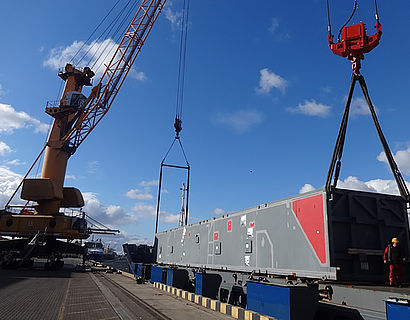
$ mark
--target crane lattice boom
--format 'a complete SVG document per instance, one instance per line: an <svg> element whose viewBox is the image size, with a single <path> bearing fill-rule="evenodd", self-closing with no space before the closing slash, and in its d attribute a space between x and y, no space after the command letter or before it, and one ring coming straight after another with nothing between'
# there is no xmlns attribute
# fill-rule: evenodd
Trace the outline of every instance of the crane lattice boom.
<svg viewBox="0 0 410 320"><path fill-rule="evenodd" d="M106 69L99 82L93 89L91 94L87 100L83 111L77 118L76 123L63 139L68 143L69 150L73 153L109 110L115 98L143 45L152 27L165 4L166 0L143 0L138 10L123 37L116 51Z"/></svg>

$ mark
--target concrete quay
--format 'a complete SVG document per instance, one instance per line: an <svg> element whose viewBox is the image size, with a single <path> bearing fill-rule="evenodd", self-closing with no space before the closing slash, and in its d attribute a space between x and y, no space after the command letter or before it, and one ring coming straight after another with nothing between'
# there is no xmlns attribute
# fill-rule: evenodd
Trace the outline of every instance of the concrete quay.
<svg viewBox="0 0 410 320"><path fill-rule="evenodd" d="M75 265L80 261L73 259L66 261L62 270L44 270L42 262L36 262L33 268L27 269L5 270L0 268L0 319L5 320L83 320L110 320L119 319L126 320L130 319L147 320L161 319L166 320L172 319L185 320L199 319L203 320L230 319L233 318L178 297L174 297L154 287L150 284L137 284L133 278L126 274L106 274L103 270L83 273L74 272Z"/></svg>

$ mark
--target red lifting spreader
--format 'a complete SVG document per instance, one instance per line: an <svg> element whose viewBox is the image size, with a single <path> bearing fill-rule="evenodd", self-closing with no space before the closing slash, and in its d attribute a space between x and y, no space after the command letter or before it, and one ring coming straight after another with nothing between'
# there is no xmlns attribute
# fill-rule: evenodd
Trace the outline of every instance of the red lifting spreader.
<svg viewBox="0 0 410 320"><path fill-rule="evenodd" d="M333 42L333 35L329 32L328 38L329 46L333 53L340 56L345 57L352 61L352 68L355 73L359 73L361 66L360 61L364 59L364 54L369 52L378 45L382 34L381 25L378 20L375 26L377 32L369 37L366 33L366 29L365 25L362 21L358 24L350 26L344 26L342 30L342 40L336 43Z"/></svg>
<svg viewBox="0 0 410 320"><path fill-rule="evenodd" d="M397 165L380 126L374 106L372 104L364 78L362 74L360 74L361 62L364 58L364 54L369 52L376 47L379 43L382 33L377 10L377 2L375 0L376 18L376 33L368 37L365 26L362 21L358 24L350 26L346 26L354 15L357 7L357 0L354 0L354 6L353 13L339 32L337 44L333 42L333 36L331 32L330 18L328 0L327 0L328 20L328 40L329 46L333 53L342 57L345 57L352 61L352 69L353 69L350 86L343 115L329 169L325 186L327 193L331 194L332 189L336 188L341 168L341 162L345 139L350 108L351 103L356 82L358 81L362 90L384 151L394 177L398 186L400 194L410 209L410 193ZM340 33L342 36L340 41Z"/></svg>

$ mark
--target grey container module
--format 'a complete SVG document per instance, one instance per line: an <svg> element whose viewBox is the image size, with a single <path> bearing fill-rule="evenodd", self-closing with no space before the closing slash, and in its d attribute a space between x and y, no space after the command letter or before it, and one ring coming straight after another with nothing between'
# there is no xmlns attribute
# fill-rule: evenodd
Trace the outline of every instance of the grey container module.
<svg viewBox="0 0 410 320"><path fill-rule="evenodd" d="M335 189L328 195L323 188L314 191L285 199L260 205L183 227L157 233L157 253L156 262L160 264L218 270L223 270L288 276L293 275L302 278L309 278L354 281L385 282L385 271L382 259L383 250L393 237L399 237L404 252L408 257L409 249L409 228L406 204L401 197L382 194L339 189Z"/></svg>

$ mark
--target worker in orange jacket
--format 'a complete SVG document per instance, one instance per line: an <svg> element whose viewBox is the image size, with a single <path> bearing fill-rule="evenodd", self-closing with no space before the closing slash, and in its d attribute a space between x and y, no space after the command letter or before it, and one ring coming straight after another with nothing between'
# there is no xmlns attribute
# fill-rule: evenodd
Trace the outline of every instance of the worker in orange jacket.
<svg viewBox="0 0 410 320"><path fill-rule="evenodd" d="M403 255L402 249L400 246L399 240L397 238L393 238L390 244L385 248L383 257L384 263L389 265L389 283L391 286L396 285L400 286L402 279L402 273L403 263L405 262L405 258Z"/></svg>

